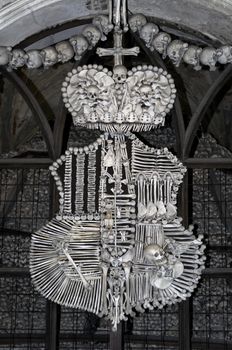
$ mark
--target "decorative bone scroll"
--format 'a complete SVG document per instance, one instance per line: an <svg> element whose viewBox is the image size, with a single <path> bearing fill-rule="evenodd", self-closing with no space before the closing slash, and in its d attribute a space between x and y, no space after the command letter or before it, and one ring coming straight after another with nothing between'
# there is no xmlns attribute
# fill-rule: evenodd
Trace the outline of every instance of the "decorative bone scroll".
<svg viewBox="0 0 232 350"><path fill-rule="evenodd" d="M104 134L92 144L83 148L69 148L50 168L59 192L59 213L48 224L32 235L30 258L30 269L35 288L47 298L62 305L79 308L106 317L112 322L115 331L119 322L135 315L135 311L158 308L184 300L191 295L200 277L205 261L203 239L202 235L195 237L192 225L187 230L182 224L182 218L177 215L177 194L186 169L168 149L154 149L142 143L131 131L145 131L155 127L164 125L166 115L172 108L176 92L174 81L168 73L162 69L148 65L133 67L129 72L123 64L123 56L139 54L139 47L122 48L122 34L129 29L126 20L126 0L111 0L109 11L109 19L106 25L114 29L114 48L97 48L97 54L101 57L113 55L115 64L112 71L97 64L78 67L68 74L62 88L64 104L72 115L74 124L104 130ZM106 18L100 17L96 23L100 29L95 31L92 25L82 33L93 45L108 32L102 29ZM142 32L143 38L148 44L158 32L157 26L147 25ZM135 18L134 27L143 26L141 14ZM176 42L181 55L185 54L182 43ZM73 38L72 45L75 46L78 38ZM44 61L50 50L44 54ZM171 54L168 46L167 55Z"/></svg>

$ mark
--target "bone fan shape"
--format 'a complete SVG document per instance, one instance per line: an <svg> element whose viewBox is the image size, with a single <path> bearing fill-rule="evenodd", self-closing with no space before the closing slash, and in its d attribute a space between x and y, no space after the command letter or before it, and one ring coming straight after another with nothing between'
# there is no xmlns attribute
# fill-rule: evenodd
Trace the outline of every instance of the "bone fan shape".
<svg viewBox="0 0 232 350"><path fill-rule="evenodd" d="M146 146L132 134L116 134L112 137L107 132L94 143L85 148L71 148L52 165L50 169L57 186L60 198L60 210L56 217L32 236L30 259L30 270L35 287L47 298L62 305L78 308L109 318L115 331L120 320L126 320L128 315L135 316L135 311L158 308L184 300L191 295L200 277L204 264L202 236L195 237L191 227L185 229L181 223L182 219L177 216L176 203L177 192L186 169L167 149L154 149Z"/></svg>

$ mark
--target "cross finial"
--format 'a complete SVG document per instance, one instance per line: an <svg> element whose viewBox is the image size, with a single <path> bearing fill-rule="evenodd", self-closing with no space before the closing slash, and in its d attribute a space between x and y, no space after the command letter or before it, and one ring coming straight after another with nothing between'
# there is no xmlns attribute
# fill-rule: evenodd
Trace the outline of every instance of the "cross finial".
<svg viewBox="0 0 232 350"><path fill-rule="evenodd" d="M115 47L106 49L107 48L98 48L97 50L97 54L100 56L114 56L114 66L121 65L123 64L123 57L126 56L137 56L140 51L139 47L127 48L123 48L122 45L122 33L114 32L114 46Z"/></svg>
<svg viewBox="0 0 232 350"><path fill-rule="evenodd" d="M106 48L97 48L97 54L102 57L103 56L114 56L114 66L121 65L123 64L123 57L132 55L133 56L137 56L140 51L139 47L127 48L122 48L122 38L123 32L127 32L128 28L126 13L127 3L126 5L127 0L109 0L109 22L114 25L114 47L106 49ZM123 28L121 28L121 18L122 20L122 24Z"/></svg>

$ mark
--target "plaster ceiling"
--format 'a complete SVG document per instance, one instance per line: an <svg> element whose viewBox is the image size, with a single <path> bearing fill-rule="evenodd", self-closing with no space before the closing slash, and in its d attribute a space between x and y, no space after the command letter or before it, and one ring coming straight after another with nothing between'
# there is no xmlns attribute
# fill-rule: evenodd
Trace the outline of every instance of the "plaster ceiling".
<svg viewBox="0 0 232 350"><path fill-rule="evenodd" d="M30 36L43 30L72 20L92 17L97 13L103 13L107 11L107 0L7 0L0 0L0 45L8 45L13 46ZM232 0L148 0L128 0L129 10L134 13L141 12L148 16L153 17L159 22L175 24L177 27L187 27L190 31L201 33L214 40L224 42L231 42L231 28Z"/></svg>

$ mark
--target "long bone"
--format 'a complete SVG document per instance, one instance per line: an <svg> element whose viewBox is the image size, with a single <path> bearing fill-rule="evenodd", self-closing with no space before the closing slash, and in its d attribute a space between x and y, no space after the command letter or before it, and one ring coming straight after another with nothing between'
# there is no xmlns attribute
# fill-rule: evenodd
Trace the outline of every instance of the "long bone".
<svg viewBox="0 0 232 350"><path fill-rule="evenodd" d="M102 291L102 285L100 279L98 282L97 295L96 302L94 310L94 313L98 314L100 306Z"/></svg>
<svg viewBox="0 0 232 350"><path fill-rule="evenodd" d="M69 281L66 292L63 296L64 297L62 301L65 305L70 305L75 294L74 294L76 282L75 280L70 280L66 279Z"/></svg>
<svg viewBox="0 0 232 350"><path fill-rule="evenodd" d="M75 281L71 279L67 278L65 279L66 283L66 286L63 291L64 292L59 293L61 292L59 291L56 297L59 303L61 303L66 306L70 305L71 301L72 303L72 299L74 296L73 292L75 288ZM70 299L70 303L69 302ZM65 286L65 283L64 284Z"/></svg>
<svg viewBox="0 0 232 350"><path fill-rule="evenodd" d="M85 302L84 309L85 310L91 312L92 312L92 307L91 307L93 300L95 300L96 283L94 283L92 287L91 291L88 291Z"/></svg>
<svg viewBox="0 0 232 350"><path fill-rule="evenodd" d="M79 306L79 301L81 293L82 289L83 291L83 286L82 281L79 281L75 284L77 284L76 291L75 295L74 293L75 298L73 302L73 305L75 305L75 307Z"/></svg>
<svg viewBox="0 0 232 350"><path fill-rule="evenodd" d="M125 271L126 285L126 294L127 298L126 303L126 311L125 309L126 314L130 314L131 310L130 299L129 297L130 293L130 282L129 284L130 279L131 263L129 262L127 263L123 263L124 271Z"/></svg>
<svg viewBox="0 0 232 350"><path fill-rule="evenodd" d="M63 252L67 258L73 266L76 271L80 277L82 281L84 286L86 289L90 289L91 287L91 285L87 281L81 272L81 266L76 264L75 263L70 255L66 249L64 247Z"/></svg>
<svg viewBox="0 0 232 350"><path fill-rule="evenodd" d="M138 217L139 219L143 219L145 217L146 213L145 193L145 183L146 177L145 179L144 174L140 173L139 173L137 177L138 189Z"/></svg>
<svg viewBox="0 0 232 350"><path fill-rule="evenodd" d="M134 199L136 198L136 195L134 194L118 194L117 197L117 199L122 199L127 198L125 199L129 198ZM103 193L103 198L112 199L110 198L114 199L115 197L114 195L104 194Z"/></svg>
<svg viewBox="0 0 232 350"><path fill-rule="evenodd" d="M172 286L176 288L179 287L184 290L189 291L191 291L192 292L194 288L193 287L188 285L188 283L184 283L184 281L179 282L176 280L175 279L172 283Z"/></svg>
<svg viewBox="0 0 232 350"><path fill-rule="evenodd" d="M61 296L66 294L64 293L66 292L67 294L67 290L69 290L68 287L67 287L70 282L70 280L66 278L62 281L62 284L58 287L56 287L56 291L58 291L58 293L56 295L55 300L59 301L60 299L61 301Z"/></svg>
<svg viewBox="0 0 232 350"><path fill-rule="evenodd" d="M103 315L107 314L108 311L107 306L106 291L107 293L107 275L109 267L109 265L105 263L102 263L101 266L103 274L102 275L102 297L101 314Z"/></svg>

